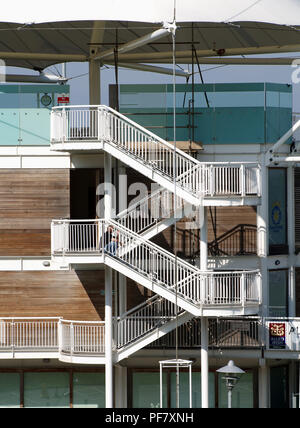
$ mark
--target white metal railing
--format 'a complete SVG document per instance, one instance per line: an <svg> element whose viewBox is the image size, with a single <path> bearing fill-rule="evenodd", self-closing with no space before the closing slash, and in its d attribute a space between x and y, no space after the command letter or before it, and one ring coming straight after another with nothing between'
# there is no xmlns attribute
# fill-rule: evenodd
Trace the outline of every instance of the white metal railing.
<svg viewBox="0 0 300 428"><path fill-rule="evenodd" d="M76 143L83 142L106 142L111 144L126 155L141 161L150 168L173 182L176 176L178 186L194 195L203 196L221 196L236 195L240 196L255 195L260 196L260 170L257 164L252 163L202 163L178 149L174 150L174 146L123 115L106 106L75 106L71 107L54 107L51 116L51 144L70 142Z"/></svg>
<svg viewBox="0 0 300 428"><path fill-rule="evenodd" d="M72 356L82 354L94 354L105 355L105 322L84 322L74 321L60 320L60 353L66 354Z"/></svg>
<svg viewBox="0 0 300 428"><path fill-rule="evenodd" d="M98 220L81 223L77 221L61 220L52 222L52 234L58 234L54 241L58 247L53 248L53 255L84 254L88 253L114 257L114 259L130 268L137 274L160 285L174 295L177 287L178 296L196 305L240 305L260 302L260 283L258 271L244 272L203 272L181 259L175 259L174 255L164 250L158 246L113 221ZM92 235L95 240L91 243L90 227L91 223L97 232ZM113 240L111 233L117 235L117 241Z"/></svg>
<svg viewBox="0 0 300 428"><path fill-rule="evenodd" d="M122 315L122 317L116 318L114 326L115 334L114 333L116 347L119 349L133 342L168 322L176 318L176 305L157 295ZM183 311L179 309L178 314L182 313Z"/></svg>
<svg viewBox="0 0 300 428"><path fill-rule="evenodd" d="M26 352L34 353L43 352L52 352L69 355L84 354L94 354L101 355L105 354L105 322L90 322L68 321L61 318L2 318L0 321L0 352L13 352L11 353Z"/></svg>
<svg viewBox="0 0 300 428"><path fill-rule="evenodd" d="M137 202L129 206L129 208L123 211L117 216L116 221L126 228L138 234L155 225L160 221L171 217L182 218L184 217L185 202L181 197L177 196L175 198L174 194L166 189L159 189Z"/></svg>
<svg viewBox="0 0 300 428"><path fill-rule="evenodd" d="M56 350L58 347L58 318L12 318L2 318L0 321L0 351L10 351L14 352L21 351L30 351L32 352L50 350Z"/></svg>

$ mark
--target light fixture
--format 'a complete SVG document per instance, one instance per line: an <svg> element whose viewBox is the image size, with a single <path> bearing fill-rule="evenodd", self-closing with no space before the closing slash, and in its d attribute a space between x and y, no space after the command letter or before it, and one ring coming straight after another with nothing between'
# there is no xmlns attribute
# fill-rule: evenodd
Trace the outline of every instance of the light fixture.
<svg viewBox="0 0 300 428"><path fill-rule="evenodd" d="M193 361L191 360L174 359L174 360L159 361L160 367L160 408L163 408L163 369L174 368L176 369L176 376L178 376L176 383L176 402L177 400L176 407L178 408L180 407L179 398L179 391L177 391L177 387L179 390L179 375L180 369L185 368L189 369L189 407L192 408L192 367ZM178 380L178 385L177 383Z"/></svg>
<svg viewBox="0 0 300 428"><path fill-rule="evenodd" d="M223 380L224 379L225 380L228 393L228 408L232 408L232 391L241 377L245 372L234 364L234 361L230 360L227 366L225 366L217 370L218 373L224 374Z"/></svg>

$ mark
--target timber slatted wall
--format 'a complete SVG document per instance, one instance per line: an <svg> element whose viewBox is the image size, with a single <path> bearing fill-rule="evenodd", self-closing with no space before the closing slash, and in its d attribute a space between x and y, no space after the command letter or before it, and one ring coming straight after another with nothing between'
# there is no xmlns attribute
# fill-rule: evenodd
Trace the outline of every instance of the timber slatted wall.
<svg viewBox="0 0 300 428"><path fill-rule="evenodd" d="M43 169L2 170L0 172L0 256L49 256L51 247L50 242L50 226L53 219L69 217L70 213L69 191L70 187L70 174L69 170Z"/></svg>
<svg viewBox="0 0 300 428"><path fill-rule="evenodd" d="M104 271L88 271L83 271L13 272L1 272L0 277L0 317L62 317L66 319L80 321L95 321L104 320L105 302L104 285ZM128 279L128 309L136 306L147 298L147 290Z"/></svg>

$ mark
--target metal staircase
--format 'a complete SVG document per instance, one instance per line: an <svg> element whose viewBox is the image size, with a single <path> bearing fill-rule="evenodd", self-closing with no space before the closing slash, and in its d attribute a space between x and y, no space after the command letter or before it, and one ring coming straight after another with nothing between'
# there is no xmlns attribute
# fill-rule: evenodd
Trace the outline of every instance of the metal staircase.
<svg viewBox="0 0 300 428"><path fill-rule="evenodd" d="M225 205L258 205L260 195L260 167L254 163L202 163L178 149L174 150L174 146L118 112L106 106L75 106L73 107L54 107L51 114L51 149L57 151L77 152L88 151L105 151L166 189L180 197L185 201L196 206L208 204L213 204L212 199Z"/></svg>
<svg viewBox="0 0 300 428"><path fill-rule="evenodd" d="M52 112L51 142L52 150L75 152L103 150L160 185L160 189L118 215L115 220L74 221L60 220L52 222L52 255L54 260L62 260L64 264L103 263L154 292L156 296L142 305L133 309L117 320L115 327L115 343L118 361L150 343L195 316L223 316L256 314L260 303L260 276L258 272L204 272L152 243L150 239L180 219L192 213L194 207L217 204L230 205L258 204L260 196L260 178L259 167L254 164L206 164L194 159L112 109L105 106L54 108ZM118 242L112 245L111 236L112 231L118 235ZM176 307L181 308L176 316Z"/></svg>

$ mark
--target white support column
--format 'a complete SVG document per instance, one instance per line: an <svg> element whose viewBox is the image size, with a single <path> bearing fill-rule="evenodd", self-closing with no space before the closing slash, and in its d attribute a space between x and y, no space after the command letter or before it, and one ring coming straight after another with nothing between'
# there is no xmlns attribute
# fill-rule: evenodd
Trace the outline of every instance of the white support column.
<svg viewBox="0 0 300 428"><path fill-rule="evenodd" d="M208 255L207 234L207 208L205 207L201 207L199 208L200 212L200 220L201 224L200 233L200 269L203 271L207 271L208 263Z"/></svg>
<svg viewBox="0 0 300 428"><path fill-rule="evenodd" d="M268 169L265 164L263 156L261 156L261 186L262 190L261 205L257 207L257 254L260 259L260 263L261 279L262 287L261 291L262 295L262 316L268 316L268 271L267 262L269 242L268 223L268 207L269 203L268 190Z"/></svg>
<svg viewBox="0 0 300 428"><path fill-rule="evenodd" d="M295 298L296 300L295 281L295 198L294 187L295 183L294 176L294 167L291 165L289 165L287 171L287 219L288 225L287 230L288 230L289 262L289 288L288 299L289 317L296 317L296 305Z"/></svg>
<svg viewBox="0 0 300 428"><path fill-rule="evenodd" d="M127 209L127 204L128 198L127 200L128 187L126 171L126 166L121 165L118 172L119 182L119 213ZM119 314L120 316L127 311L127 278L123 275L119 273Z"/></svg>
<svg viewBox="0 0 300 428"><path fill-rule="evenodd" d="M208 318L202 318L201 321L201 390L202 404L202 408L209 408L209 369L208 346Z"/></svg>
<svg viewBox="0 0 300 428"><path fill-rule="evenodd" d="M112 343L112 331L113 333L112 314L112 269L105 266L105 354L106 358L105 371L105 380L106 402L106 408L113 408L113 366Z"/></svg>
<svg viewBox="0 0 300 428"><path fill-rule="evenodd" d="M113 408L113 357L112 348L113 344L112 339L113 330L112 297L112 269L108 267L105 267L105 346L106 356L105 375L106 397L106 408ZM104 164L105 170L104 174L105 190L104 201L105 207L105 219L108 220L111 218L112 206L112 157L106 153L105 156Z"/></svg>
<svg viewBox="0 0 300 428"><path fill-rule="evenodd" d="M208 318L202 317L201 322L201 388L202 404L202 408L209 408L209 370L208 347ZM207 207L200 207L200 218L201 225L200 236L200 267L203 272L207 271L208 252L207 239Z"/></svg>
<svg viewBox="0 0 300 428"><path fill-rule="evenodd" d="M116 395L115 404L115 408L127 408L127 368L116 365L115 370L115 387Z"/></svg>
<svg viewBox="0 0 300 428"><path fill-rule="evenodd" d="M259 362L258 380L259 396L259 408L268 408L269 406L268 401L269 403L268 392L269 385L268 376L268 367L265 359L260 359Z"/></svg>

